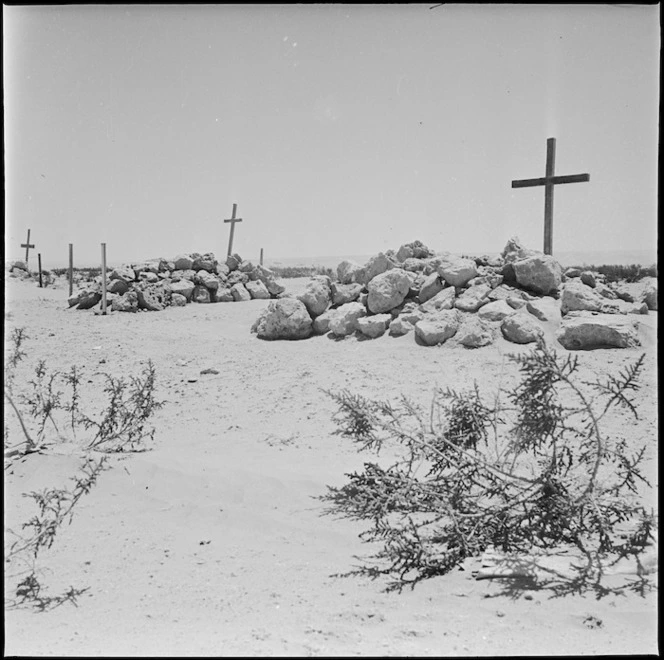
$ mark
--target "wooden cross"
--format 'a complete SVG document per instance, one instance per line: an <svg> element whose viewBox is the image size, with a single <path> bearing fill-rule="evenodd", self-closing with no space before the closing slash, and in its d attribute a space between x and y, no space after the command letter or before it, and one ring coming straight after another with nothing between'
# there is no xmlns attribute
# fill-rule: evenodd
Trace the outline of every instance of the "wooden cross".
<svg viewBox="0 0 664 660"><path fill-rule="evenodd" d="M31 231L29 228L27 231L27 239L25 244L21 244L21 248L26 248L26 258L25 256L26 267L28 266L29 250L30 248L34 248L35 246L36 245L30 243L30 235Z"/></svg>
<svg viewBox="0 0 664 660"><path fill-rule="evenodd" d="M232 255L232 250L234 234L235 223L243 221L241 218L236 218L236 214L237 204L235 203L233 204L232 217L229 219L225 219L224 222L227 223L231 223L230 235L228 249L228 255Z"/></svg>
<svg viewBox="0 0 664 660"><path fill-rule="evenodd" d="M544 239L544 254L552 255L553 198L554 185L564 183L587 182L591 179L588 173L573 175L554 176L555 166L555 156L556 138L547 138L547 152L545 177L536 179L512 180L512 188L519 188L545 185Z"/></svg>

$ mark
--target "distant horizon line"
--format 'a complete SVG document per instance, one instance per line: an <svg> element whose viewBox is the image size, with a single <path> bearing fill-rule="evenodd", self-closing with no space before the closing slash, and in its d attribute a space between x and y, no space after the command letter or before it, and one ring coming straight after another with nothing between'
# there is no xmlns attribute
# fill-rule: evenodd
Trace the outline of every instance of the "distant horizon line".
<svg viewBox="0 0 664 660"><path fill-rule="evenodd" d="M553 256L558 258L562 265L625 265L638 264L646 266L657 264L658 251L656 247L649 249L573 250L562 250L554 252ZM309 266L324 266L336 265L344 260L349 260L364 263L371 257L382 251L372 253L306 256L268 256L264 258L264 265ZM164 257L154 257L138 260L108 260L107 267L115 267L152 261ZM449 251L450 254L472 256L487 256L494 257L503 251L479 251ZM87 262L74 263L74 268L91 268L100 267L101 263ZM54 265L51 261L42 263L43 269L67 268L68 264ZM14 261L24 261L24 259L6 259L7 266ZM248 259L254 263L258 263L260 259ZM32 268L36 270L36 265L31 258ZM436 251L437 255L447 251ZM576 260L580 263L570 263Z"/></svg>

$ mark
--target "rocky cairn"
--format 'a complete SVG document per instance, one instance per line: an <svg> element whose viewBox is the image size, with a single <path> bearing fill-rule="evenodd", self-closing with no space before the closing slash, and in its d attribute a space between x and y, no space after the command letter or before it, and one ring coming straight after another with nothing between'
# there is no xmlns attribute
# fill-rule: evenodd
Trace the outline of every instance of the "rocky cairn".
<svg viewBox="0 0 664 660"><path fill-rule="evenodd" d="M193 253L186 255L180 255L171 260L158 259L113 269L107 275L107 310L120 312L159 311L169 306L184 306L191 303L240 302L256 299L269 299L278 298L284 294L285 288L279 284L270 270L242 259L238 254L229 255L225 261L219 262L212 253L201 254ZM68 299L69 306L79 309L91 309L100 305L102 294L102 281L100 275L92 284L81 289Z"/></svg>
<svg viewBox="0 0 664 660"><path fill-rule="evenodd" d="M657 309L656 279L648 285L642 299L637 302L617 285L608 287L597 273L572 269L563 270L554 257L526 248L515 237L510 239L499 257L461 257L446 253L436 254L419 241L373 256L364 266L345 260L338 265L336 282L327 276L312 276L303 294L271 301L250 328L261 340L300 339L326 334L339 339L353 335L360 339L374 339L385 334L396 337L412 334L416 343L426 346L437 346L450 341L468 348L478 348L491 344L498 336L517 344L530 344L552 332L563 347L571 350L637 346L639 342L635 315L647 314L649 309Z"/></svg>

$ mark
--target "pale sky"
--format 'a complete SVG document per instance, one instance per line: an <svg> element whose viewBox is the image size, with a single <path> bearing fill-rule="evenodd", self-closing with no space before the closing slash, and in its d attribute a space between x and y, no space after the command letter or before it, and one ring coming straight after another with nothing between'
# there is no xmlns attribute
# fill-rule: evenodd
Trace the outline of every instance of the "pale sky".
<svg viewBox="0 0 664 660"><path fill-rule="evenodd" d="M101 241L106 243L110 262L126 262L193 251L226 254L233 201L238 204L234 251L256 261L262 247L268 257L373 254L418 239L437 251L479 253L501 251L509 237L517 234L527 246L542 250L544 188L511 189L511 179L544 177L547 137L557 137L556 175L590 173L590 182L555 186L553 251L649 249L657 242L657 183L660 36L658 5L445 5L432 9L432 4L374 5L3 6L4 40L6 259L21 258L28 227L46 266L67 265L68 243L73 243L77 263L98 263Z"/></svg>

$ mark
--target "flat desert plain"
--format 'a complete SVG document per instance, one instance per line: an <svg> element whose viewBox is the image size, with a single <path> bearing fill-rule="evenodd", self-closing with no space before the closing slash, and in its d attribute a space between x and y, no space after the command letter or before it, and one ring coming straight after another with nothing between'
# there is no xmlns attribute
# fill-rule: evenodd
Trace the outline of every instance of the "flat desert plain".
<svg viewBox="0 0 664 660"><path fill-rule="evenodd" d="M86 403L96 412L104 408L103 375L137 376L150 359L157 370L156 396L165 403L153 416L156 432L148 452L113 454L93 490L81 499L70 525L62 525L52 547L39 555L38 569L44 588L59 594L70 586L87 589L75 606L68 602L46 613L11 608L5 612L5 655L130 656L439 656L657 654L657 589L645 595L610 590L599 599L593 591L560 597L547 588L509 589L509 580L475 580L467 569L432 578L402 592L385 592L386 580L336 576L352 570L372 549L358 539L366 524L323 515L324 504L316 499L375 456L359 454L349 440L333 434L335 404L323 390L347 390L370 397L393 400L402 394L428 406L435 386L464 389L477 380L483 393L516 383L517 371L507 354L530 349L499 340L475 351L448 344L433 348L416 345L412 335L359 341L352 336L337 342L323 335L302 341L260 341L249 329L268 301L188 305L157 312L100 315L68 308L66 282L47 289L6 277L5 340L18 327L26 328L26 356L17 373L16 391L23 389L40 358L52 369L66 372L74 364L83 371ZM580 352L581 376L589 380L622 367L646 352L637 419L612 417L610 432L624 433L630 443L648 445L646 471L653 487L642 490L647 506L657 508L657 312L640 317L641 348ZM48 436L45 450L13 461L5 470L5 527L16 529L36 512L32 501L20 495L48 487L65 487L84 455L85 432L79 428L76 441ZM288 292L299 294L307 280L282 280ZM606 579L610 588L636 576L615 575ZM6 569L6 593L13 586Z"/></svg>

